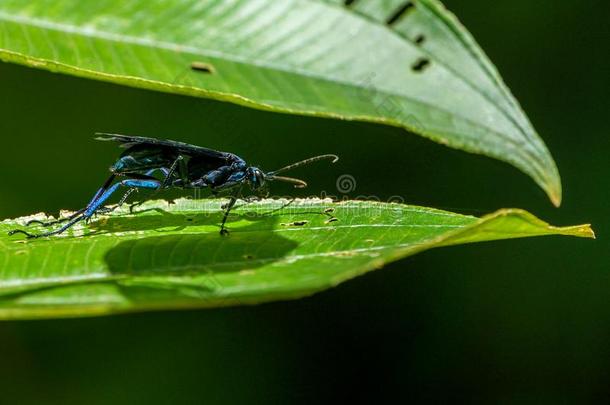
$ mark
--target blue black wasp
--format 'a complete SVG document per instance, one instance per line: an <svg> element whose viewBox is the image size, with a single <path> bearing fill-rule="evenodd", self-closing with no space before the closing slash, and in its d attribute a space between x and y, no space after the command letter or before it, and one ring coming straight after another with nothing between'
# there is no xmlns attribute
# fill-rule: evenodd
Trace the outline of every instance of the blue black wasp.
<svg viewBox="0 0 610 405"><path fill-rule="evenodd" d="M229 202L223 206L224 213L220 229L221 236L227 233L226 222L231 210L242 193L244 186L248 186L252 192L259 196L266 195L269 182L278 181L292 184L298 188L306 187L307 183L300 179L279 175L284 172L304 165L323 160L338 161L338 156L331 154L320 155L291 164L274 171L265 172L257 167L248 165L245 160L235 154L211 149L171 140L103 133L97 133L97 140L118 142L124 150L110 169L111 174L87 205L67 218L50 222L32 221L27 224L36 223L46 226L64 223L60 228L39 234L33 234L20 229L10 231L8 235L23 234L28 238L38 238L60 234L79 222L88 220L96 213L113 210L104 206L108 199L120 188L125 188L126 192L119 201L118 206L124 203L132 192L139 189L146 189L158 191L169 188L194 189L209 189L214 194L226 191L230 192Z"/></svg>

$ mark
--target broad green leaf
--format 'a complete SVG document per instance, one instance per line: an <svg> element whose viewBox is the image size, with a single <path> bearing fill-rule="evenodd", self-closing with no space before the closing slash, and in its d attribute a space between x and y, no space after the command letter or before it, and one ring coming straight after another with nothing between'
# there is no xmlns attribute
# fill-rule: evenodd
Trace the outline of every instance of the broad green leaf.
<svg viewBox="0 0 610 405"><path fill-rule="evenodd" d="M7 231L23 227L28 220L45 218L44 214L0 222L0 318L31 318L97 315L158 309L206 307L245 304L302 297L331 287L390 262L436 247L492 240L545 235L595 236L588 225L562 228L553 227L522 210L505 210L480 218L415 206L361 201L334 202L319 199L297 200L286 207L283 200L265 200L239 207L228 221L231 233L224 237L219 235L220 208L221 200L193 200L181 199L170 205L163 201L146 202L135 214L119 209L113 215L99 217L86 225L78 225L64 235L50 238L31 240L7 236Z"/></svg>
<svg viewBox="0 0 610 405"><path fill-rule="evenodd" d="M557 206L561 200L561 186L558 172L549 152L490 62L463 26L435 0L357 0L349 2L333 0L167 0L160 2L137 0L102 0L96 1L64 0L3 0L0 4L0 56L2 60L39 68L132 86L222 100L273 111L376 122L403 127L445 145L507 161L531 176L547 193Z"/></svg>

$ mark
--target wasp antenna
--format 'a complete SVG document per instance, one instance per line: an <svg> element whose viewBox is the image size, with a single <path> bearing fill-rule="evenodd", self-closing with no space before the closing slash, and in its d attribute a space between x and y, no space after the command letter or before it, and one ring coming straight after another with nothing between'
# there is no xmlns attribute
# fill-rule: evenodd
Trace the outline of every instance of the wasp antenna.
<svg viewBox="0 0 610 405"><path fill-rule="evenodd" d="M273 176L282 172L294 169L295 168L326 159L331 159L333 163L337 162L340 158L336 155L332 154L325 154L306 159L292 164L279 169L268 173L268 175Z"/></svg>
<svg viewBox="0 0 610 405"><path fill-rule="evenodd" d="M113 140L118 136L116 135L121 136L121 135L109 133L99 132L97 132L93 135L95 136L94 139L97 140L106 141Z"/></svg>
<svg viewBox="0 0 610 405"><path fill-rule="evenodd" d="M307 187L307 183L305 181L298 179L290 177L272 175L268 175L266 179L270 181L280 181L289 183L294 184L295 188L303 188Z"/></svg>

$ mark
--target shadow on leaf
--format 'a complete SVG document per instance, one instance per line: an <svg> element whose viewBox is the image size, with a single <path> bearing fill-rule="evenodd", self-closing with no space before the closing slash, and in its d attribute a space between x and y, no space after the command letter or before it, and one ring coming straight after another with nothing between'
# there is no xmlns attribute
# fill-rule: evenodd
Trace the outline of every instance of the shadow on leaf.
<svg viewBox="0 0 610 405"><path fill-rule="evenodd" d="M297 242L283 237L272 231L278 220L277 216L245 214L232 216L229 222L230 235L220 236L218 231L198 232L188 232L190 227L213 226L219 224L222 214L174 214L158 209L154 209L159 215L147 215L127 217L113 217L95 226L96 231L107 232L158 230L161 235L125 240L106 253L105 260L111 272L115 275L195 275L212 271L216 273L233 272L253 269L282 258L297 246ZM231 227L231 224L246 222L246 225Z"/></svg>
<svg viewBox="0 0 610 405"><path fill-rule="evenodd" d="M232 301L226 294L221 275L229 273L245 273L283 258L299 244L294 241L283 237L272 231L278 220L278 216L244 214L232 216L232 224L246 222L246 225L230 227L231 233L222 237L217 230L196 233L189 232L189 228L220 224L221 214L174 214L156 209L161 215L148 215L111 218L97 228L103 232L115 232L122 229L137 230L159 230L161 235L125 240L106 252L104 259L112 275L117 276L124 295L133 301L158 302L171 301L175 303L179 301L191 302L194 298L199 302L209 300L220 306L223 300L229 305Z"/></svg>

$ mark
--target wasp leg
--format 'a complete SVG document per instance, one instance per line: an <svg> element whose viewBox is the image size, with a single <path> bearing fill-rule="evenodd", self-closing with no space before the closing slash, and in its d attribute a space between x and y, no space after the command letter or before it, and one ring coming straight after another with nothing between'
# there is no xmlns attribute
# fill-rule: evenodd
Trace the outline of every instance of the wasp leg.
<svg viewBox="0 0 610 405"><path fill-rule="evenodd" d="M58 224L67 222L80 215L87 209L85 208L84 208L77 211L71 215L70 216L51 221L46 221L48 222L37 220L32 220L28 221L25 225L28 226L35 225L33 224L39 225L45 227L49 227Z"/></svg>
<svg viewBox="0 0 610 405"><path fill-rule="evenodd" d="M181 176L183 176L186 171L185 161L183 156L180 154L172 164L169 169L162 167L164 168L153 169L147 172L146 171L146 176L152 175L156 170L160 170L164 176L162 184L149 197L149 199L154 198L159 192L161 190L170 186L172 182L171 180L176 171L179 166ZM144 201L137 201L139 202L132 203L129 208L132 214L134 209L144 203Z"/></svg>
<svg viewBox="0 0 610 405"><path fill-rule="evenodd" d="M228 204L223 205L224 213L221 225L220 235L226 235L229 233L225 226L229 215L231 210L234 206L241 192L242 186L236 189L230 197Z"/></svg>
<svg viewBox="0 0 610 405"><path fill-rule="evenodd" d="M294 197L289 200L289 201L285 203L281 206L265 213L262 215L266 216L269 216L275 213L284 209L292 204L296 199L296 197Z"/></svg>
<svg viewBox="0 0 610 405"><path fill-rule="evenodd" d="M130 195L138 191L138 188L136 188L132 187L127 190L116 205L112 207L102 207L97 209L96 213L109 213L114 211L123 205ZM131 205L130 207L130 212L131 210Z"/></svg>
<svg viewBox="0 0 610 405"><path fill-rule="evenodd" d="M53 231L46 232L41 234L32 234L28 232L18 229L9 231L8 233L9 237L18 233L24 234L28 239L33 239L37 238L50 236L62 233L63 232L75 224L85 219L84 214L79 216L72 219L67 223L57 230Z"/></svg>
<svg viewBox="0 0 610 405"><path fill-rule="evenodd" d="M32 220L27 222L26 226L37 224L46 227L52 226L57 224L71 221L75 218L82 214L87 209L85 208L77 211L68 217L46 222L37 220ZM95 194L87 206L88 206L94 203L110 185L116 176L113 174L107 179L103 185Z"/></svg>
<svg viewBox="0 0 610 405"><path fill-rule="evenodd" d="M106 191L92 204L88 207L83 215L90 218L116 190L121 186L129 188L128 193L134 192L133 190L142 188L151 189L158 189L161 184L159 180L153 179L131 179L123 180L115 184ZM124 194L122 200L126 198Z"/></svg>
<svg viewBox="0 0 610 405"><path fill-rule="evenodd" d="M328 217L328 221L337 220L335 216L331 214L334 210L334 208L328 208L320 212L316 211L306 212L301 212L304 214L311 214L322 215ZM271 210L262 214L264 216L270 216L277 212L282 210L291 205L296 200L296 196L290 199L290 200L279 207Z"/></svg>
<svg viewBox="0 0 610 405"><path fill-rule="evenodd" d="M180 154L168 169L170 170L164 169L164 180L160 188L165 188L171 185L171 179L180 164L180 173L182 178L186 172L186 169L184 157Z"/></svg>
<svg viewBox="0 0 610 405"><path fill-rule="evenodd" d="M225 209L221 225L220 234L221 235L225 235L229 233L229 232L225 227L226 222L228 218L230 212L237 200L237 197L234 195L232 195Z"/></svg>
<svg viewBox="0 0 610 405"><path fill-rule="evenodd" d="M73 218L67 223L57 230L47 232L40 234L34 234L21 230L13 230L9 232L9 235L13 235L19 233L26 235L28 239L39 238L60 234L77 223L83 220L87 220L92 217L110 196L120 187L156 189L160 186L160 181L156 180L128 179L119 182L98 192L81 214Z"/></svg>
<svg viewBox="0 0 610 405"><path fill-rule="evenodd" d="M111 208L100 208L97 212L107 213L112 212L123 205L132 193L139 190L136 188L129 188L124 194L119 201L117 205ZM152 169L146 172L143 175L139 174L128 174L135 179L146 180L157 180L152 176L155 171L160 171L166 176L169 169L163 168L158 168ZM134 204L130 205L130 212L132 211L132 207ZM141 204L142 202L137 203Z"/></svg>
<svg viewBox="0 0 610 405"><path fill-rule="evenodd" d="M263 197L256 195L252 195L244 198L244 201L247 203L252 203L260 201L264 198Z"/></svg>

